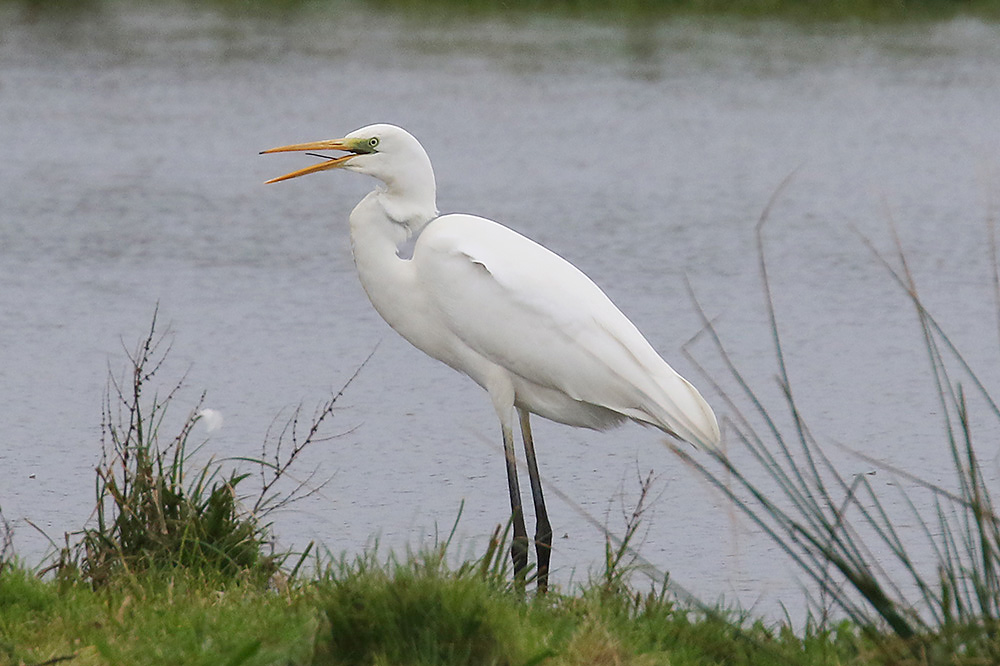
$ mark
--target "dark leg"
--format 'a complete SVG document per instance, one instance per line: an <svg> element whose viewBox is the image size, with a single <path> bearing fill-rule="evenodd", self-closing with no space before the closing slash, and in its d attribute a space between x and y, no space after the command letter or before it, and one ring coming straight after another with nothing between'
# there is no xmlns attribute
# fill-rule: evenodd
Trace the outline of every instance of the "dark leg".
<svg viewBox="0 0 1000 666"><path fill-rule="evenodd" d="M528 556L528 543L517 475L512 429L508 424L502 423L505 457L512 513L513 533L513 540L511 548L511 555L513 562L515 580L521 589L523 589Z"/></svg>
<svg viewBox="0 0 1000 666"><path fill-rule="evenodd" d="M518 412L528 468L530 482L536 517L535 543L537 562L537 584L539 593L545 593L547 589L550 558L552 543L552 531L547 514L538 470L529 421L529 413L518 407Z"/></svg>

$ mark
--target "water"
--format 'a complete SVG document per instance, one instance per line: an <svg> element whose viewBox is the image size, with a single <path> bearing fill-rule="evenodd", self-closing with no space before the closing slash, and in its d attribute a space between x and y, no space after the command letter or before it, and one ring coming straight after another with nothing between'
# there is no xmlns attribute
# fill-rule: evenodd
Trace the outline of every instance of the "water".
<svg viewBox="0 0 1000 666"><path fill-rule="evenodd" d="M49 545L28 520L58 541L90 516L107 372L119 373L158 303L161 329L173 331L163 389L187 374L172 415L178 422L206 390L206 405L224 413L225 427L208 436L204 455L257 455L270 427L280 428L298 403L307 414L341 387L376 346L374 356L340 401L326 443L308 450L298 470L331 479L318 495L275 517L281 543L299 547L316 538L333 551L357 552L377 539L385 549L427 544L447 532L462 506L458 549L473 553L508 510L496 421L485 395L469 381L410 348L373 313L353 273L345 217L372 184L356 174L333 173L265 187L262 181L303 165L303 156L257 156L258 150L287 143L337 137L370 122L397 122L421 139L436 166L440 209L491 216L560 252L598 281L680 373L692 378L724 417L728 408L680 351L700 326L683 282L687 278L749 380L769 399L778 393L754 245L754 226L768 199L791 173L764 231L789 371L805 416L822 443L847 445L941 482L951 482L940 417L913 311L860 241L855 228L891 253L890 219L894 220L925 298L990 386L997 385L997 332L987 231L1000 181L1000 41L997 27L969 21L902 27L812 27L691 20L637 25L536 18L429 20L351 10L245 18L176 7L95 9L70 15L35 14L15 4L0 8L0 495L20 555L37 562ZM795 573L772 545L664 449L657 434L635 426L598 434L538 422L536 436L556 534L556 580L580 580L601 564L604 537L554 490L617 532L638 492L637 477L655 469L654 501L646 519L642 554L704 600L724 598L768 611L802 603ZM984 424L982 457L994 480L999 472L994 425ZM717 356L703 338L690 351L715 377L725 377ZM870 471L871 466L844 455L844 474Z"/></svg>

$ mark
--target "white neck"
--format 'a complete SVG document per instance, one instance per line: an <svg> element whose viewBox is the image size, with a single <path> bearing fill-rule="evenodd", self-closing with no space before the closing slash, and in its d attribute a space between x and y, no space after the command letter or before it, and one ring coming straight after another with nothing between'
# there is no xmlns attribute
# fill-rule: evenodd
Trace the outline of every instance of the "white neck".
<svg viewBox="0 0 1000 666"><path fill-rule="evenodd" d="M412 150L395 155L391 167L382 162L369 161L359 158L354 168L350 162L346 168L373 176L380 181L379 186L366 200L374 195L385 214L393 221L403 225L413 234L417 232L428 222L437 216L436 197L436 183L433 169L429 159L421 147L416 143Z"/></svg>
<svg viewBox="0 0 1000 666"><path fill-rule="evenodd" d="M397 249L429 221L426 211L420 211L411 206L399 205L399 199L390 195L380 188L368 194L353 210L350 217L350 232L352 251L360 280L369 298L382 317L395 329L400 323L399 315L408 309L406 302L415 291L410 286L414 280L413 268L410 262L398 256ZM395 207L399 208L393 212L389 211Z"/></svg>
<svg viewBox="0 0 1000 666"><path fill-rule="evenodd" d="M417 339L426 335L427 326L420 323L427 304L420 302L422 291L415 286L416 276L412 261L399 257L399 249L437 216L435 177L429 158L416 140L404 133L405 137L391 139L404 142L400 149L389 158L380 154L361 155L344 167L374 177L380 181L379 186L362 200L351 213L350 220L352 249L360 280L373 305L382 317L405 338L422 348ZM407 138L411 145L404 145Z"/></svg>
<svg viewBox="0 0 1000 666"><path fill-rule="evenodd" d="M417 233L431 220L437 216L437 211L432 179L432 185L430 189L422 188L416 191L411 187L405 189L393 187L388 185L381 186L368 196L376 200L377 204L389 219L407 230L407 237Z"/></svg>

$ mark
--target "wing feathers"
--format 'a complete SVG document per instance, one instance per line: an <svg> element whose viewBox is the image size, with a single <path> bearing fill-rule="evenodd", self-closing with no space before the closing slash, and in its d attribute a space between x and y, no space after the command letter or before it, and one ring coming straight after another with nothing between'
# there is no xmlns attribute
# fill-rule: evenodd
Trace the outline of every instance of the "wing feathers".
<svg viewBox="0 0 1000 666"><path fill-rule="evenodd" d="M712 413L696 390L665 363L635 327L590 279L564 259L521 235L491 221L467 215L449 215L434 220L422 232L413 254L418 276L449 327L463 343L493 363L538 386L559 391L577 401L594 404L656 426L685 440L710 445L719 438Z"/></svg>

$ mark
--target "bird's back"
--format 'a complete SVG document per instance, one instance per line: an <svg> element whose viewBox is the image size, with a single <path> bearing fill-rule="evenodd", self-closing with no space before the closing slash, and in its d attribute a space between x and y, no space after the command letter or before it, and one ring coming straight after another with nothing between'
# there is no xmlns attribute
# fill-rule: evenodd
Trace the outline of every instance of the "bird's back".
<svg viewBox="0 0 1000 666"><path fill-rule="evenodd" d="M487 362L503 368L512 376L518 404L545 417L572 425L602 428L626 417L654 426L697 445L714 446L720 437L715 416L700 394L656 353L649 343L594 282L573 265L542 246L493 221L469 215L445 215L434 220L423 229L414 249L413 259L417 280L435 312L465 348L455 353L479 355ZM468 355L460 362L442 358L467 373Z"/></svg>

